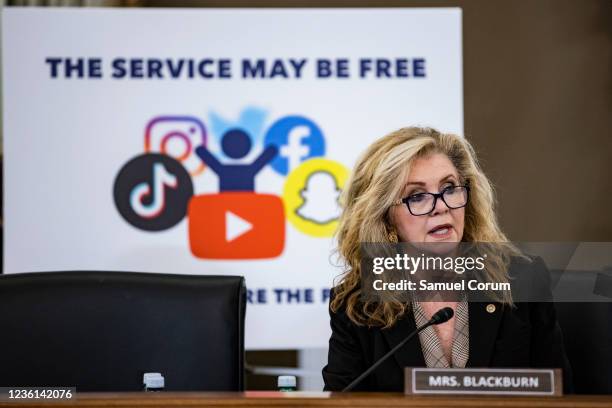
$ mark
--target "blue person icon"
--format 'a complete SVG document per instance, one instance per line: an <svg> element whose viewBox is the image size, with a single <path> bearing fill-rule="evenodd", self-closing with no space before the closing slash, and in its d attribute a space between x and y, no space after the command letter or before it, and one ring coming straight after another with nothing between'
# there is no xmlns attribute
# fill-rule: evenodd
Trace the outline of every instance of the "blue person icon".
<svg viewBox="0 0 612 408"><path fill-rule="evenodd" d="M277 155L278 150L275 146L269 145L251 164L222 164L203 144L196 149L196 153L202 160L207 165L219 176L219 188L220 192L229 191L254 191L254 180L259 171ZM244 130L237 128L229 130L223 134L221 141L221 147L224 154L233 159L240 159L248 155L252 148L251 138Z"/></svg>

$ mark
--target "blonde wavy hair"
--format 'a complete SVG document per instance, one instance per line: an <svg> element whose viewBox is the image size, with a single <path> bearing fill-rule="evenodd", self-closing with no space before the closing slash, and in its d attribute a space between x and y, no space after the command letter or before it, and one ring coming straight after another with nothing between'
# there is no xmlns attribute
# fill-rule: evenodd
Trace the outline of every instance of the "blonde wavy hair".
<svg viewBox="0 0 612 408"><path fill-rule="evenodd" d="M521 255L500 229L494 209L495 200L492 186L478 164L474 150L467 140L456 135L441 133L431 128L405 127L376 140L360 157L342 193L340 200L342 210L336 235L338 243L337 250L345 269L334 289L334 296L329 307L336 313L343 305L349 318L358 325L390 327L410 309L410 302L393 301L377 302L360 299L361 291L361 261L360 244L368 242L390 242L389 233L394 230L389 221L388 211L401 196L412 164L414 160L435 153L445 154L457 169L461 184L469 180L470 190L470 199L465 209L465 224L462 242L496 243L496 250L488 255L487 279L496 282L508 282L507 268L513 255ZM513 304L509 294L497 300L505 304Z"/></svg>

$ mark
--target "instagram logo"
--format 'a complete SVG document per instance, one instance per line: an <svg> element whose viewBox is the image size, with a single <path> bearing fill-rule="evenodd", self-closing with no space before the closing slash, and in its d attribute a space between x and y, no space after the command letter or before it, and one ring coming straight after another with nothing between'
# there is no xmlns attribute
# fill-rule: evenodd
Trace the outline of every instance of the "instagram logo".
<svg viewBox="0 0 612 408"><path fill-rule="evenodd" d="M181 163L192 177L200 174L205 170L205 165L195 153L195 148L202 145L206 145L206 132L204 124L197 118L189 116L158 116L149 121L145 130L145 153L159 153L172 157Z"/></svg>

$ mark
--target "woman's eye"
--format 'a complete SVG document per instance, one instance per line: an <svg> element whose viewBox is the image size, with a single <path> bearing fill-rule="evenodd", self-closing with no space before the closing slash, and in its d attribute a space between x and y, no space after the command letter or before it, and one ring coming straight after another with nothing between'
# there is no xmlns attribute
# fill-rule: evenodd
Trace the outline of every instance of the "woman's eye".
<svg viewBox="0 0 612 408"><path fill-rule="evenodd" d="M459 187L457 186L448 186L450 187L446 187L443 191L443 194L447 197L452 196L456 196L454 195L460 194L460 189L456 187Z"/></svg>
<svg viewBox="0 0 612 408"><path fill-rule="evenodd" d="M409 202L413 203L417 203L422 201L424 198L424 194L416 194L408 197L409 201Z"/></svg>

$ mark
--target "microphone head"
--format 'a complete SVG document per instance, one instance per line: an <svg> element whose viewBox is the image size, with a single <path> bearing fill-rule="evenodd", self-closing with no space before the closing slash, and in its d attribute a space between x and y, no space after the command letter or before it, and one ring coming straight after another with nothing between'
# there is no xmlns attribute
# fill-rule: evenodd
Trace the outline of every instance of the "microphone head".
<svg viewBox="0 0 612 408"><path fill-rule="evenodd" d="M446 307L439 310L432 316L431 321L434 325L440 324L446 322L452 318L454 314L454 313L453 309L449 307Z"/></svg>

